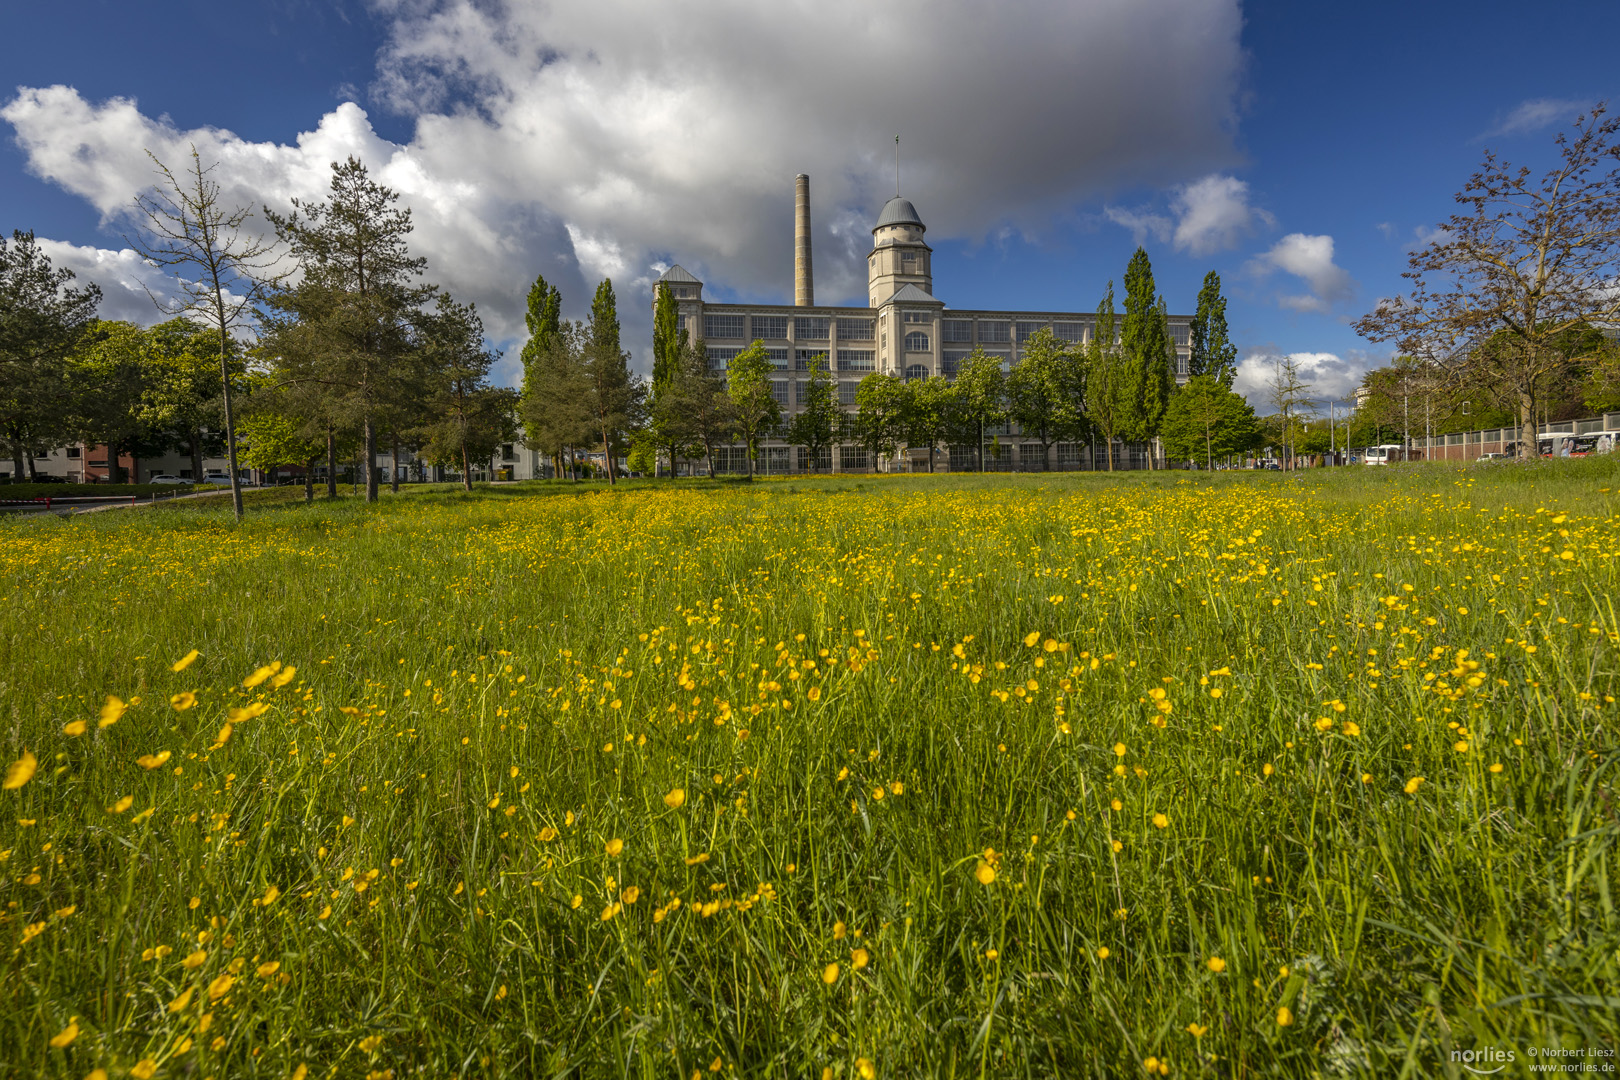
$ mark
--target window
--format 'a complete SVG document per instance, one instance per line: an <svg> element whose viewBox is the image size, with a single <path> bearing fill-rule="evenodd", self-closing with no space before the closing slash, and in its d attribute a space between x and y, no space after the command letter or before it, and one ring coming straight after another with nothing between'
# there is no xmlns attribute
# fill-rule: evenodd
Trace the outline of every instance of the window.
<svg viewBox="0 0 1620 1080"><path fill-rule="evenodd" d="M725 347L709 346L707 349L708 365L711 370L722 370L726 368L731 360L735 358L742 350L735 347Z"/></svg>
<svg viewBox="0 0 1620 1080"><path fill-rule="evenodd" d="M672 290L674 297L678 299L691 299L693 295L692 289L687 286L675 286Z"/></svg>
<svg viewBox="0 0 1620 1080"><path fill-rule="evenodd" d="M50 451L42 449L34 451L33 458L41 460L50 458Z"/></svg>
<svg viewBox="0 0 1620 1080"><path fill-rule="evenodd" d="M930 343L928 335L921 332L914 332L906 335L904 341L905 350L911 352L924 352L929 351Z"/></svg>
<svg viewBox="0 0 1620 1080"><path fill-rule="evenodd" d="M1059 322L1052 325L1054 334L1059 340L1077 344L1085 341L1085 325L1077 322Z"/></svg>
<svg viewBox="0 0 1620 1080"><path fill-rule="evenodd" d="M874 341L874 326L872 320L862 319L838 318L837 323L837 333L840 340L857 341Z"/></svg>
<svg viewBox="0 0 1620 1080"><path fill-rule="evenodd" d="M786 409L789 404L789 383L785 381L779 381L773 380L770 385L773 399L781 408Z"/></svg>
<svg viewBox="0 0 1620 1080"><path fill-rule="evenodd" d="M829 367L826 349L819 350L813 349L798 349L796 353L795 370L800 371L810 371L816 368L826 369Z"/></svg>
<svg viewBox="0 0 1620 1080"><path fill-rule="evenodd" d="M875 371L875 352L871 350L854 350L838 349L837 354L837 367L839 371Z"/></svg>
<svg viewBox="0 0 1620 1080"><path fill-rule="evenodd" d="M785 340L788 336L787 324L789 319L785 316L767 316L755 315L751 317L753 339L765 340Z"/></svg>
<svg viewBox="0 0 1620 1080"><path fill-rule="evenodd" d="M704 337L711 339L740 339L744 337L743 315L704 315Z"/></svg>
<svg viewBox="0 0 1620 1080"><path fill-rule="evenodd" d="M839 383L839 403L846 406L856 404L857 393L859 384L853 381L844 381Z"/></svg>
<svg viewBox="0 0 1620 1080"><path fill-rule="evenodd" d="M841 471L865 471L868 467L868 454L865 448L861 447L841 446L839 450L839 465Z"/></svg>
<svg viewBox="0 0 1620 1080"><path fill-rule="evenodd" d="M947 351L944 355L942 365L942 374L949 378L954 378L971 355L969 352L957 351Z"/></svg>
<svg viewBox="0 0 1620 1080"><path fill-rule="evenodd" d="M1178 351L1176 359L1176 374L1180 376L1187 376L1189 373L1189 357L1187 353Z"/></svg>
<svg viewBox="0 0 1620 1080"><path fill-rule="evenodd" d="M928 370L926 366L922 364L910 364L905 369L905 379L907 382L921 380L928 378Z"/></svg>
<svg viewBox="0 0 1620 1080"><path fill-rule="evenodd" d="M960 343L972 343L972 324L970 320L948 320L943 321L942 332L942 338L943 342Z"/></svg>
<svg viewBox="0 0 1620 1080"><path fill-rule="evenodd" d="M79 459L82 455L82 448L77 446L71 446L66 449L66 456L70 459Z"/></svg>
<svg viewBox="0 0 1620 1080"><path fill-rule="evenodd" d="M764 352L775 370L784 371L788 370L790 365L790 350L786 348L766 348Z"/></svg>
<svg viewBox="0 0 1620 1080"><path fill-rule="evenodd" d="M799 316L794 319L796 340L829 340L829 333L830 319L826 317L813 317Z"/></svg>
<svg viewBox="0 0 1620 1080"><path fill-rule="evenodd" d="M978 326L978 340L982 343L1007 343L1010 339L1008 322L993 322L979 321Z"/></svg>
<svg viewBox="0 0 1620 1080"><path fill-rule="evenodd" d="M904 323L921 324L932 323L932 316L930 312L918 310L905 310L902 315Z"/></svg>
<svg viewBox="0 0 1620 1080"><path fill-rule="evenodd" d="M1175 344L1179 346L1186 346L1190 345L1190 324L1184 324L1170 323L1170 329L1171 335Z"/></svg>
<svg viewBox="0 0 1620 1080"><path fill-rule="evenodd" d="M1016 324L1017 342L1023 344L1046 324L1039 322L1029 322L1021 321Z"/></svg>
<svg viewBox="0 0 1620 1080"><path fill-rule="evenodd" d="M501 448L501 456L503 461L516 461L517 457L514 444L503 444Z"/></svg>

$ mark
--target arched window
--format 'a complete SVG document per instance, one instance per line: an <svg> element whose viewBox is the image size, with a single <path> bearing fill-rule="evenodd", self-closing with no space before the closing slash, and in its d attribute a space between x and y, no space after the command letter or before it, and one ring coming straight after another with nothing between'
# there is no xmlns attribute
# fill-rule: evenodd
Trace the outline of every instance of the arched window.
<svg viewBox="0 0 1620 1080"><path fill-rule="evenodd" d="M920 364L913 364L905 367L905 378L906 382L926 379L928 376L927 366Z"/></svg>
<svg viewBox="0 0 1620 1080"><path fill-rule="evenodd" d="M906 335L904 339L904 347L906 351L917 352L924 352L929 351L930 346L928 334L920 332L913 332Z"/></svg>

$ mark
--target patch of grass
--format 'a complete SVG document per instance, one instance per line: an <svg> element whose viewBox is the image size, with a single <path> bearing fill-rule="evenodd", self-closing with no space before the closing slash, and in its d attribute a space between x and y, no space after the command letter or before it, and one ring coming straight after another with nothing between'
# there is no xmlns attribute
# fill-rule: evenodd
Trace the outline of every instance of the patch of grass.
<svg viewBox="0 0 1620 1080"><path fill-rule="evenodd" d="M1303 473L840 477L414 488L370 506L349 495L304 505L301 487L254 492L242 527L219 499L0 527L7 595L0 626L11 662L0 680L6 760L37 763L0 816L8 995L0 1001L0 1075L81 1077L94 1067L177 1076L406 1075L936 1075L1321 1074L1442 1073L1454 1048L1612 1045L1620 922L1615 913L1615 465L1593 459L1518 467L1349 469Z"/></svg>

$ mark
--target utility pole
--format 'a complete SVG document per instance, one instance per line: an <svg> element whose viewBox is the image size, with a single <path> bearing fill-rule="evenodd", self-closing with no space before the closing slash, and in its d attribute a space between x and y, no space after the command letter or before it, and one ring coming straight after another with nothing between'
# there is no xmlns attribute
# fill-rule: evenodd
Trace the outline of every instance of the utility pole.
<svg viewBox="0 0 1620 1080"><path fill-rule="evenodd" d="M1330 411L1330 453L1329 462L1330 466L1336 463L1336 420L1333 400L1329 399Z"/></svg>

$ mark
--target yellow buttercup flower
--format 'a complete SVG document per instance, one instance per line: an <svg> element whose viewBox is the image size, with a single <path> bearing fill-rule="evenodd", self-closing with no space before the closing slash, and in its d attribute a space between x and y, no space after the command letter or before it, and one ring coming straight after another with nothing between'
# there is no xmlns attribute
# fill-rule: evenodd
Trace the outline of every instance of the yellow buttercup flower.
<svg viewBox="0 0 1620 1080"><path fill-rule="evenodd" d="M171 665L171 671L177 673L182 671L192 664L200 655L199 650L193 649Z"/></svg>
<svg viewBox="0 0 1620 1080"><path fill-rule="evenodd" d="M981 861L976 865L975 872L975 876L981 885L987 886L993 883L996 879L996 871L989 863Z"/></svg>
<svg viewBox="0 0 1620 1080"><path fill-rule="evenodd" d="M65 724L62 730L64 734L75 737L81 736L85 734L88 728L87 722L83 720L76 720Z"/></svg>
<svg viewBox="0 0 1620 1080"><path fill-rule="evenodd" d="M680 788L674 788L663 796L663 801L665 805L673 809L678 809L684 804L686 796L684 789Z"/></svg>
<svg viewBox="0 0 1620 1080"><path fill-rule="evenodd" d="M278 689L284 687L293 680L297 673L297 667L290 666L285 668L278 673L271 679L270 684L273 689Z"/></svg>
<svg viewBox="0 0 1620 1080"><path fill-rule="evenodd" d="M1404 786L1405 793L1409 795L1415 794L1426 778L1418 776L1408 780Z"/></svg>
<svg viewBox="0 0 1620 1080"><path fill-rule="evenodd" d="M208 955L207 951L197 950L185 958L182 962L183 966L188 969L194 969L206 962Z"/></svg>
<svg viewBox="0 0 1620 1080"><path fill-rule="evenodd" d="M185 691L172 695L169 700L172 708L178 712L183 712L193 707L196 703L196 694L192 691Z"/></svg>
<svg viewBox="0 0 1620 1080"><path fill-rule="evenodd" d="M615 838L608 841L605 846L605 851L609 856L616 857L620 855L624 847L624 840Z"/></svg>
<svg viewBox="0 0 1620 1080"><path fill-rule="evenodd" d="M166 1011L171 1014L183 1011L189 1004L192 999L194 992L194 987L189 987L171 1001Z"/></svg>
<svg viewBox="0 0 1620 1080"><path fill-rule="evenodd" d="M259 667L243 680L242 684L244 688L251 689L256 687L275 674L279 667L279 663Z"/></svg>
<svg viewBox="0 0 1620 1080"><path fill-rule="evenodd" d="M1226 967L1226 963L1222 958L1213 956L1207 961L1208 968L1211 972L1220 973L1224 971Z"/></svg>
<svg viewBox="0 0 1620 1080"><path fill-rule="evenodd" d="M1023 642L1026 647L1033 647L1037 645L1041 637L1040 631L1032 631L1024 637Z"/></svg>
<svg viewBox="0 0 1620 1080"><path fill-rule="evenodd" d="M840 973L840 965L836 962L827 964L822 973L822 980L825 984L830 985L836 982Z"/></svg>
<svg viewBox="0 0 1620 1080"><path fill-rule="evenodd" d="M71 1045L79 1035L79 1029L74 1016L63 1030L49 1040L49 1044L52 1048L61 1049Z"/></svg>
<svg viewBox="0 0 1620 1080"><path fill-rule="evenodd" d="M274 976L280 969L280 963L276 961L271 961L259 965L256 969L256 975L262 979L268 979Z"/></svg>
<svg viewBox="0 0 1620 1080"><path fill-rule="evenodd" d="M14 790L20 788L31 780L37 770L37 758L30 751L24 751L21 757L9 766L3 782L0 787L6 790Z"/></svg>
<svg viewBox="0 0 1620 1080"><path fill-rule="evenodd" d="M149 770L160 767L168 761L172 755L171 751L163 750L156 754L141 755L136 762L143 768Z"/></svg>
<svg viewBox="0 0 1620 1080"><path fill-rule="evenodd" d="M115 696L108 696L99 713L98 727L105 728L114 724L122 717L129 707L125 702Z"/></svg>

